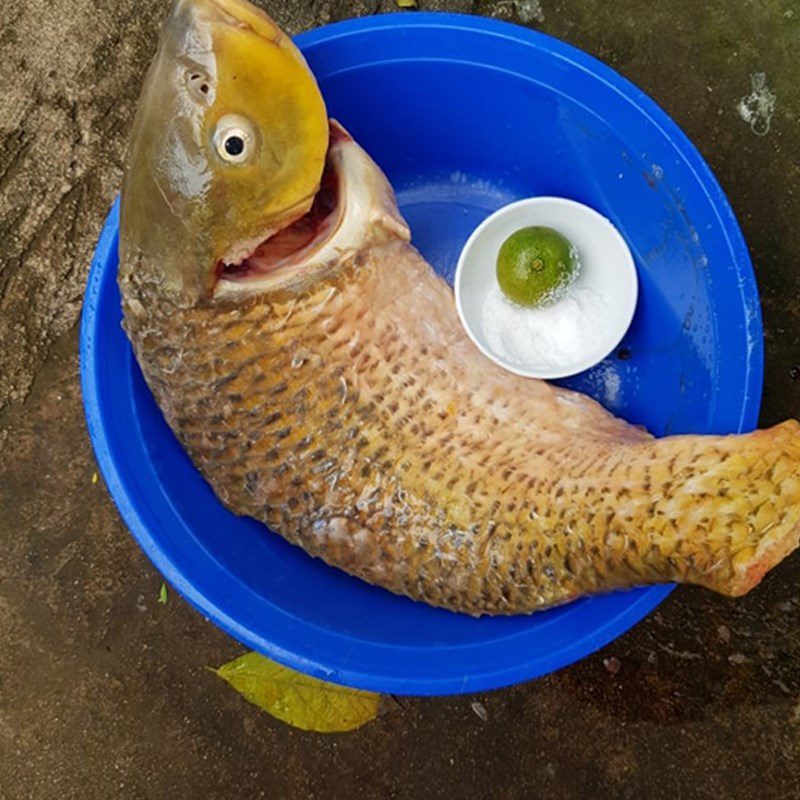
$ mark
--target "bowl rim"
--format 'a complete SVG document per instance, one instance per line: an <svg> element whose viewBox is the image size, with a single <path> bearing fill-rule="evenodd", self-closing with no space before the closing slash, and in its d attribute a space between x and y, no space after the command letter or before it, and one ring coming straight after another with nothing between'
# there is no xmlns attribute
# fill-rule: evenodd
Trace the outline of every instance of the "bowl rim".
<svg viewBox="0 0 800 800"><path fill-rule="evenodd" d="M631 250L621 233L610 220L591 206L565 197L543 195L520 199L499 208L480 223L469 236L459 255L454 278L454 292L458 316L465 331L471 340L484 355L503 369L517 375L531 379L554 380L574 376L602 362L620 343L629 329L635 314L639 292L638 275ZM619 329L608 338L599 356L585 356L571 364L543 369L516 364L505 359L484 345L474 330L475 326L464 308L463 300L465 292L462 280L470 252L487 229L501 218L512 214L521 209L552 206L568 206L577 211L595 217L609 228L623 255L619 270L624 276L631 294L630 301L619 321Z"/></svg>
<svg viewBox="0 0 800 800"><path fill-rule="evenodd" d="M397 669L357 667L348 662L347 652L334 667L312 648L301 653L272 638L267 638L242 624L211 595L188 580L177 563L170 560L148 528L144 513L126 487L113 456L99 389L98 370L99 350L94 330L98 322L98 302L106 281L116 277L106 275L109 261L116 261L119 208L118 197L108 215L92 262L83 307L80 338L80 371L87 425L101 472L123 519L143 550L164 576L201 613L239 641L292 668L334 682L382 692L421 695L453 694L498 688L546 674L583 658L621 635L653 609L675 588L670 584L653 586L637 594L623 611L598 626L592 634L533 661L523 653L512 663L500 663L465 676L454 669L451 675L409 674ZM763 379L763 340L760 308L753 270L741 231L725 195L696 148L661 108L631 83L586 53L544 34L504 22L459 14L431 12L398 13L348 20L300 34L295 40L306 54L316 46L353 35L376 32L386 28L425 29L438 28L491 35L534 47L603 81L645 115L674 145L707 195L741 275L743 302L748 299L747 336L752 345L747 355L739 430L756 425ZM388 646L374 646L384 654Z"/></svg>

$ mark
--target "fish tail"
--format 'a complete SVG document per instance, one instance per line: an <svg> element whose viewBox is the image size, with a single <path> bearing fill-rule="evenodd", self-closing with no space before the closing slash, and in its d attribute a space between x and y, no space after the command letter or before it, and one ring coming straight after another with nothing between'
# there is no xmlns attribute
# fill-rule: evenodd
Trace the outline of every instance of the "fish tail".
<svg viewBox="0 0 800 800"><path fill-rule="evenodd" d="M733 580L718 589L731 596L742 596L759 584L762 578L800 545L800 424L792 420L768 430L754 433L766 443L765 454L752 474L752 543L745 546L733 558Z"/></svg>
<svg viewBox="0 0 800 800"><path fill-rule="evenodd" d="M655 539L673 570L673 579L701 585L728 596L742 596L757 585L765 575L800 545L800 424L792 420L766 430L761 430L741 436L719 437L680 437L655 443L655 449L670 448L677 451L678 470L670 492L657 504L669 522Z"/></svg>

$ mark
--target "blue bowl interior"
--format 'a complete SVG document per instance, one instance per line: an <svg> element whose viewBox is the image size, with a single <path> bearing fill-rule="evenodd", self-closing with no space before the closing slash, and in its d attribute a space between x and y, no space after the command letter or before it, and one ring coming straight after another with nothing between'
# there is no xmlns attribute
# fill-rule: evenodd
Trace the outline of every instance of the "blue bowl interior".
<svg viewBox="0 0 800 800"><path fill-rule="evenodd" d="M673 123L638 90L588 56L540 34L477 18L419 14L354 20L304 34L298 41L319 81L332 116L339 119L387 172L420 251L451 282L459 250L474 227L493 210L518 198L542 194L566 196L593 206L616 223L634 252L640 279L640 300L634 322L617 355L565 384L594 396L614 412L657 433L730 432L755 426L761 389L762 338L758 297L749 260L731 209L701 158ZM206 615L243 642L291 666L327 679L382 691L435 694L493 688L546 673L590 653L629 628L667 595L668 585L583 600L530 617L473 619L414 603L353 579L303 554L254 521L233 516L221 506L168 429L143 380L122 330L116 282L118 207L108 217L89 280L82 329L82 376L90 431L106 481L130 529L165 576Z"/></svg>

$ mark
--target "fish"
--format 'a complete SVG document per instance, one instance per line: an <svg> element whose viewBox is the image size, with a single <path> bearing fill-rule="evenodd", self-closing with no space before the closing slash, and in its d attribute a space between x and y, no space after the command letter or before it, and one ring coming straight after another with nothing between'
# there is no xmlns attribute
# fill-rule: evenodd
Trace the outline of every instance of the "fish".
<svg viewBox="0 0 800 800"><path fill-rule="evenodd" d="M794 421L740 435L684 435L659 438L614 416L587 395L509 374L479 352L459 324L452 291L414 247L387 177L342 125L330 118L314 76L294 44L263 11L243 0L177 0L170 11L134 117L121 194L119 283L125 329L147 384L171 429L224 506L237 515L252 517L314 557L379 587L428 604L475 616L532 613L590 595L662 582L695 584L729 596L742 596L797 547L800 536L800 426Z"/></svg>

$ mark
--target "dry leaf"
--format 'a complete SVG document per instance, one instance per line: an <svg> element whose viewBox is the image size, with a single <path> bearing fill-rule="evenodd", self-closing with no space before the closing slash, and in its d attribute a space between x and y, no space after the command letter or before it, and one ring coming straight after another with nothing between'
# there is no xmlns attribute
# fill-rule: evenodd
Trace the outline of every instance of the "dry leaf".
<svg viewBox="0 0 800 800"><path fill-rule="evenodd" d="M226 681L249 701L278 719L300 729L326 733L350 731L360 727L377 717L381 695L353 689L322 681L284 667L257 653L250 652L212 671Z"/></svg>
<svg viewBox="0 0 800 800"><path fill-rule="evenodd" d="M399 8L404 9L409 9L417 7L417 0L396 0L396 4Z"/></svg>

